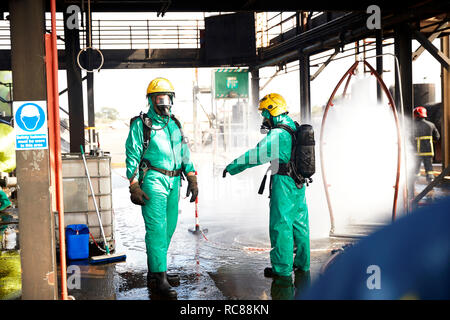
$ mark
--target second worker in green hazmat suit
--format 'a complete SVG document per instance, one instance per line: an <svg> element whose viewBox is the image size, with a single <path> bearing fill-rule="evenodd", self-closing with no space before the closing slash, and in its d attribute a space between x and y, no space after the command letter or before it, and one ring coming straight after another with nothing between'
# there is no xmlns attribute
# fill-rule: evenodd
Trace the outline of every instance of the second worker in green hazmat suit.
<svg viewBox="0 0 450 320"><path fill-rule="evenodd" d="M305 186L299 188L290 176L276 173L272 168L272 180L270 194L270 212L269 233L271 244L270 258L272 267L264 270L265 276L291 276L294 269L299 271L309 272L310 264L310 249L308 211L305 196ZM269 129L268 133L255 147L239 157L226 166L223 174L224 178L227 172L233 176L249 168L270 162L284 164L288 163L291 157L292 141L290 133L284 129L274 127L281 124L286 125L295 131L296 127L294 121L289 117L286 102L280 94L272 93L260 100L259 109L262 113L264 126ZM295 257L292 256L296 245Z"/></svg>
<svg viewBox="0 0 450 320"><path fill-rule="evenodd" d="M190 201L194 202L198 194L197 178L194 174L195 170L190 158L190 152L182 134L181 126L177 119L172 116L170 111L174 94L173 86L166 78L156 78L150 82L147 91L149 106L148 113L131 122L129 134L126 143L126 157L127 177L130 181L131 202L141 205L146 231L145 239L147 255L148 272L148 283L152 292L169 299L175 299L178 295L171 285L175 286L179 279L177 275L167 275L167 252L173 234L176 228L178 216L178 204L180 196L180 181L182 172L186 177L188 181L187 195L192 194ZM147 137L144 133L146 128Z"/></svg>
<svg viewBox="0 0 450 320"><path fill-rule="evenodd" d="M15 146L15 139L14 128L10 124L10 123L0 119L0 172L4 172L8 173L13 171L16 167ZM5 192L0 188L0 212L6 209L12 205L12 204Z"/></svg>

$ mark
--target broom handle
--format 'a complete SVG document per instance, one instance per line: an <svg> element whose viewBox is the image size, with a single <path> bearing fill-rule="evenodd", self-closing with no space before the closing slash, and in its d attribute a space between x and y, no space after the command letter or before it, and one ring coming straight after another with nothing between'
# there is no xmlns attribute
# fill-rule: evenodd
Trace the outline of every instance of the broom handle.
<svg viewBox="0 0 450 320"><path fill-rule="evenodd" d="M104 241L106 252L107 250L107 254L109 254L109 249L106 240L102 224L100 215L95 196L90 177L83 149L82 145L80 145L82 156L86 172L90 188L91 194L93 198L94 204L99 222L100 227L102 236Z"/></svg>

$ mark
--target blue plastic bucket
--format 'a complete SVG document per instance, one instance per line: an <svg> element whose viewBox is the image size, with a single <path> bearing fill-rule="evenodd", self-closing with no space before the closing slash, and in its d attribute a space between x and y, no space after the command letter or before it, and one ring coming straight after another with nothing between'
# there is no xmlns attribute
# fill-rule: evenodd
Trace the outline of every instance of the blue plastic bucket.
<svg viewBox="0 0 450 320"><path fill-rule="evenodd" d="M72 260L87 259L89 256L89 230L86 224L73 224L66 227L66 233L67 255L68 259Z"/></svg>

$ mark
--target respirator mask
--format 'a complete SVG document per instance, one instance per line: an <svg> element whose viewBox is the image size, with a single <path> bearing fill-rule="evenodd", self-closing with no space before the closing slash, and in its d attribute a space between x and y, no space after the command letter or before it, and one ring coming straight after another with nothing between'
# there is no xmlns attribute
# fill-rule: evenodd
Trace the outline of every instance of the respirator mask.
<svg viewBox="0 0 450 320"><path fill-rule="evenodd" d="M273 125L273 121L271 117L269 118L265 118L264 116L264 118L261 125L260 129L260 133L262 134L266 134L272 129Z"/></svg>
<svg viewBox="0 0 450 320"><path fill-rule="evenodd" d="M159 95L155 95L154 98L154 103L155 111L159 114L163 116L170 116L171 112L172 104L172 100L170 96L166 94L161 94Z"/></svg>

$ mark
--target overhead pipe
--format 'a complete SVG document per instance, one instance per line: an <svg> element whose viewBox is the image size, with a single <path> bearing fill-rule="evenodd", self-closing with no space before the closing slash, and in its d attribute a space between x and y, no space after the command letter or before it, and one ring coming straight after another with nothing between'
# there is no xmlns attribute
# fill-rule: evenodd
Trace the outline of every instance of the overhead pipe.
<svg viewBox="0 0 450 320"><path fill-rule="evenodd" d="M281 62L283 62L292 58L298 58L299 52L298 50L294 50L279 57L273 58L267 61L252 67L252 70L254 70L262 68L268 66L275 65Z"/></svg>
<svg viewBox="0 0 450 320"><path fill-rule="evenodd" d="M318 50L323 48L327 48L331 49L342 43L342 38L341 34L335 36L324 41L319 41L307 47L305 47L300 51L305 54L310 54Z"/></svg>
<svg viewBox="0 0 450 320"><path fill-rule="evenodd" d="M272 66L277 64L282 63L291 59L298 59L299 54L306 54L308 55L322 48L329 48L331 49L336 46L342 43L342 35L340 34L335 36L324 41L320 40L306 47L300 49L294 50L275 58L270 59L262 63L252 67L252 69L259 69L268 66Z"/></svg>
<svg viewBox="0 0 450 320"><path fill-rule="evenodd" d="M333 91L329 99L323 114L320 136L320 158L322 174L322 178L325 190L325 193L329 210L331 226L330 231L330 235L333 235L335 230L335 224L334 215L329 193L329 186L327 181L323 154L324 138L324 131L327 117L330 107L333 106L333 100L337 91L347 77L347 80L344 91L344 98L351 77L355 74L355 71L359 63L362 62L370 69L371 75L375 76L382 89L385 93L389 101L389 105L393 113L397 131L397 169L394 190L392 214L392 221L394 221L396 217L399 184L401 165L402 143L402 135L400 130L400 126L394 101L384 82L374 68L365 60L356 60L353 64L345 73L342 77Z"/></svg>

